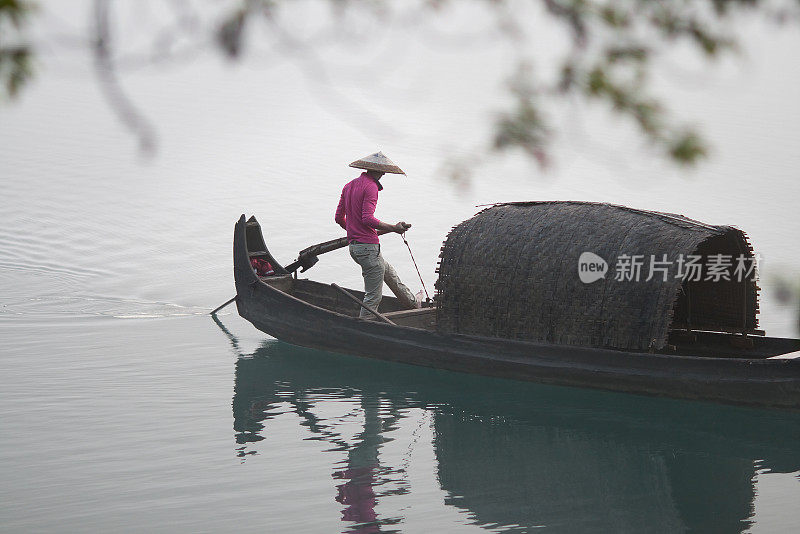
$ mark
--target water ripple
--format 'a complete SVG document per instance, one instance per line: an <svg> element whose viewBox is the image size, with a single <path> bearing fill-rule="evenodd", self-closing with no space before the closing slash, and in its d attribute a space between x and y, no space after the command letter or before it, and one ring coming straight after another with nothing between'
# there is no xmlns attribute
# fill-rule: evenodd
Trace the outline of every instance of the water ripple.
<svg viewBox="0 0 800 534"><path fill-rule="evenodd" d="M67 296L53 295L45 297L38 297L4 303L0 313L0 320L14 318L18 320L28 318L63 318L108 317L116 319L147 319L207 315L209 310L202 307L181 305L173 303L102 296Z"/></svg>

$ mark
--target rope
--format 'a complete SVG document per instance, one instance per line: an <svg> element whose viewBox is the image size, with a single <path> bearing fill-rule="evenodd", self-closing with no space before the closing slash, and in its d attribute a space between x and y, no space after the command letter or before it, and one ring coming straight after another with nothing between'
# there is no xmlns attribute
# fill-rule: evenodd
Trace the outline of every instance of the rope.
<svg viewBox="0 0 800 534"><path fill-rule="evenodd" d="M410 256L418 274L421 283L425 292L426 298L430 302L430 298L423 280L419 269L415 260L409 244L405 237L405 231L401 235L401 236L409 251Z"/></svg>

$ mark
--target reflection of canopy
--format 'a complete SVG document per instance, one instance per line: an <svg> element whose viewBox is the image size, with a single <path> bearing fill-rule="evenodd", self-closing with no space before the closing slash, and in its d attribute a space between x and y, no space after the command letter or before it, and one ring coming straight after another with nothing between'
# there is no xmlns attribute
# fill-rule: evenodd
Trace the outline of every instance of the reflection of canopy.
<svg viewBox="0 0 800 534"><path fill-rule="evenodd" d="M314 415L316 402L328 398L369 400L389 407L390 418L399 421L408 406L433 410L437 470L442 487L453 497L448 504L471 511L479 524L560 525L569 531L652 531L659 527L641 522L658 520L664 531L699 530L741 530L752 513L754 462L762 469L800 471L795 445L800 441L800 414L759 410L504 381L326 353L269 341L251 357L237 360L233 408L238 442L258 440L279 404L289 402L308 428L322 439L349 449L349 467L368 468L380 443L395 424L368 422L356 448L339 441L336 423ZM380 471L374 487L402 480L402 472ZM359 480L369 483L370 472Z"/></svg>
<svg viewBox="0 0 800 534"><path fill-rule="evenodd" d="M481 524L544 525L568 532L682 532L688 528L701 532L738 532L752 513L754 465L752 459L733 457L712 457L695 451L679 452L677 456L663 444L645 439L638 435L616 435L619 428L612 426L606 431L559 425L506 422L500 430L495 423L440 412L435 418L436 438L435 446L442 488L455 497L447 503L472 512Z"/></svg>
<svg viewBox="0 0 800 534"><path fill-rule="evenodd" d="M562 344L646 350L654 340L656 349L666 346L669 328L691 324L695 329L721 331L756 328L757 288L753 279L683 282L678 276L679 257L724 255L730 261L737 257L752 258L752 250L743 231L731 227L706 225L679 215L638 210L607 204L580 202L530 202L495 205L453 228L442 247L437 285L437 327L444 332L482 335ZM615 281L615 260L625 255L659 259L668 272L647 281L648 273L644 266L638 283ZM587 251L609 263L610 274L592 283L583 283L578 275L579 258Z"/></svg>

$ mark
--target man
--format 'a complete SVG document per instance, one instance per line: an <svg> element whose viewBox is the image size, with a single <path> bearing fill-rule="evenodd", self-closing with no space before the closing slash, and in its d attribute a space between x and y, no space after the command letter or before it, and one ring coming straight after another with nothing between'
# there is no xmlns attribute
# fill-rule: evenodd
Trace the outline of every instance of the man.
<svg viewBox="0 0 800 534"><path fill-rule="evenodd" d="M406 174L382 153L379 152L352 162L349 166L366 170L361 175L344 186L335 215L335 221L347 231L350 255L361 267L364 280L365 292L364 303L377 311L382 298L383 282L385 282L406 308L415 308L417 304L413 294L400 280L393 267L384 260L380 252L378 231L403 233L412 226L402 221L392 225L378 220L374 215L379 191L383 189L380 180L384 173ZM359 316L363 318L374 318L372 314L362 306Z"/></svg>

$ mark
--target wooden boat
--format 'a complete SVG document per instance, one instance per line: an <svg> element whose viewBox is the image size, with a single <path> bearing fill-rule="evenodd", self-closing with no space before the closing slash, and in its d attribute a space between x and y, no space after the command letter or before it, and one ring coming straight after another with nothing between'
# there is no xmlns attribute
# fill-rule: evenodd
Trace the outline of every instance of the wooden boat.
<svg viewBox="0 0 800 534"><path fill-rule="evenodd" d="M362 291L348 290L356 301L335 286L297 277L298 266L307 269L317 261L315 255L342 245L341 239L304 250L296 262L284 268L268 251L257 219L241 217L234 230L234 272L238 313L261 331L291 344L340 353L496 377L641 394L775 408L800 410L800 358L800 339L767 337L757 327L757 287L754 279L713 282L672 278L624 285L608 276L594 283L581 283L574 268L581 252L589 247L605 258L623 242L628 246L646 246L645 252L664 253L666 259L692 253L717 254L733 250L752 258L752 251L743 232L731 227L706 225L677 215L643 211L605 204L569 202L534 202L496 205L453 228L442 249L435 305L404 311L396 298L384 297L379 311L387 322L358 319ZM272 264L274 275L259 277L250 265L253 258L264 258ZM537 246L558 253L548 260Z"/></svg>

